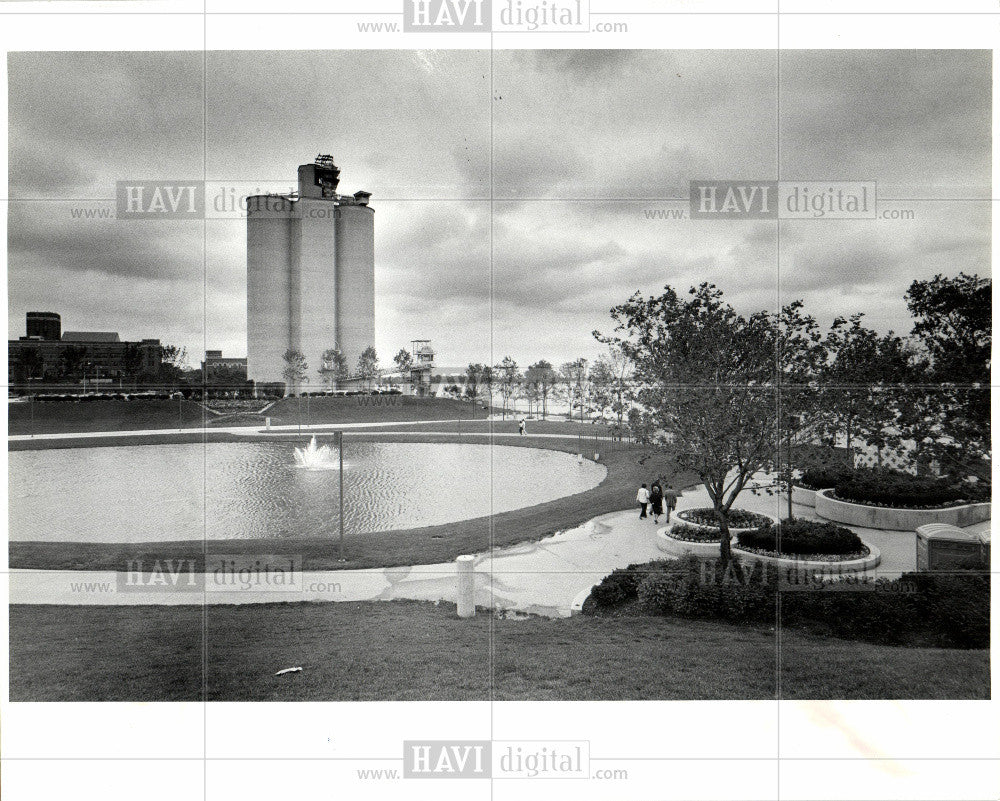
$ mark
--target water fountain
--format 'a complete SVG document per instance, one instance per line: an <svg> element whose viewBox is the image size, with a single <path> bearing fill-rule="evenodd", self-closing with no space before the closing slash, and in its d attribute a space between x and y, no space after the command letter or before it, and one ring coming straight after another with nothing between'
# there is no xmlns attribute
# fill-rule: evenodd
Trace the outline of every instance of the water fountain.
<svg viewBox="0 0 1000 801"><path fill-rule="evenodd" d="M314 435L305 448L294 447L294 456L297 467L312 470L339 470L339 455L328 445L319 446Z"/></svg>

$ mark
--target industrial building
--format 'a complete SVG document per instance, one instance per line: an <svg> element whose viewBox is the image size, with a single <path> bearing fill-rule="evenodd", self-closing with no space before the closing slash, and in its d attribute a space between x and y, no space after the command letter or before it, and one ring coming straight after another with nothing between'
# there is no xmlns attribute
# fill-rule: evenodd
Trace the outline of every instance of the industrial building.
<svg viewBox="0 0 1000 801"><path fill-rule="evenodd" d="M308 382L318 383L323 351L339 347L352 374L363 350L374 343L374 211L369 205L370 193L338 194L340 170L329 155L319 155L313 163L298 166L298 191L285 195L258 195L247 199L247 377L260 384L283 382L291 395L309 389L285 380L285 351L300 351L308 365Z"/></svg>

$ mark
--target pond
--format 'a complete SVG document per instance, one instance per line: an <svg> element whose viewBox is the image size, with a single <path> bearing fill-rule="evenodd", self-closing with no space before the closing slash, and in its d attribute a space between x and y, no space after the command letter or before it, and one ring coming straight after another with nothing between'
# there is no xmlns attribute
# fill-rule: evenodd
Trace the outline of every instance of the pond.
<svg viewBox="0 0 1000 801"><path fill-rule="evenodd" d="M339 531L339 470L309 470L297 466L293 447L306 443L258 442L128 446L9 452L9 534L11 541L158 542L173 540L334 537ZM605 467L569 454L533 448L480 445L348 442L345 448L345 528L348 533L391 530L441 524L523 508L596 487L606 475Z"/></svg>

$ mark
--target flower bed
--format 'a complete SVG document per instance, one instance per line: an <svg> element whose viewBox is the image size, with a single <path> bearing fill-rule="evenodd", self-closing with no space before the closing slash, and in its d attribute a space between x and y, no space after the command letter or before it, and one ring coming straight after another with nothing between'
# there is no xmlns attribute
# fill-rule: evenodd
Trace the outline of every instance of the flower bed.
<svg viewBox="0 0 1000 801"><path fill-rule="evenodd" d="M833 465L805 470L800 477L793 482L794 485L813 491L832 488L851 477L855 471L849 465Z"/></svg>
<svg viewBox="0 0 1000 801"><path fill-rule="evenodd" d="M931 523L944 523L960 527L965 527L991 519L991 503L952 505L945 507L917 509L899 508L849 502L834 497L833 489L818 491L815 496L816 514L825 519L853 526L898 531L915 531L919 526Z"/></svg>
<svg viewBox="0 0 1000 801"><path fill-rule="evenodd" d="M850 476L843 479L834 485L832 497L847 502L892 508L915 509L945 508L959 504L963 501L963 491L951 482L933 477L916 476L896 471L857 470Z"/></svg>
<svg viewBox="0 0 1000 801"><path fill-rule="evenodd" d="M721 530L717 527L714 528L702 525L693 525L681 522L671 525L667 531L668 536L681 541L690 542L711 542L717 544L721 542Z"/></svg>
<svg viewBox="0 0 1000 801"><path fill-rule="evenodd" d="M862 558L868 553L857 534L847 528L824 522L792 519L764 528L742 532L737 536L740 549L779 556L794 556L808 558L834 557L834 562L841 559Z"/></svg>
<svg viewBox="0 0 1000 801"><path fill-rule="evenodd" d="M756 513L741 509L731 509L728 517L729 527L731 531L749 530L772 525L775 521L766 515ZM676 517L685 522L698 526L719 529L719 522L713 509L709 507L688 509L677 512Z"/></svg>

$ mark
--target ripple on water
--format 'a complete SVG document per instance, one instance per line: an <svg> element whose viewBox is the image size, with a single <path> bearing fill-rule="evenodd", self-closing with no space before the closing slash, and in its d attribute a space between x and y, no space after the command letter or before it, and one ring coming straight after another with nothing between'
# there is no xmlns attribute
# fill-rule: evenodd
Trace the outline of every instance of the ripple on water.
<svg viewBox="0 0 1000 801"><path fill-rule="evenodd" d="M313 538L336 535L339 530L339 472L296 469L292 442L154 445L13 452L9 454L10 540L121 542L187 539ZM345 528L349 531L379 531L441 524L521 508L590 489L603 481L605 467L564 453L517 447L428 443L348 443L345 461Z"/></svg>

